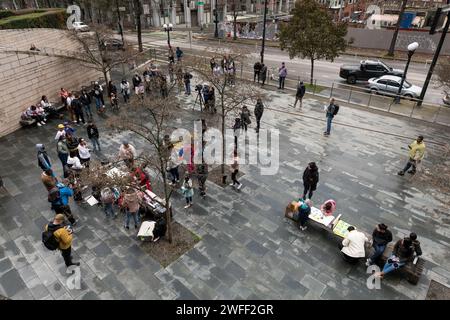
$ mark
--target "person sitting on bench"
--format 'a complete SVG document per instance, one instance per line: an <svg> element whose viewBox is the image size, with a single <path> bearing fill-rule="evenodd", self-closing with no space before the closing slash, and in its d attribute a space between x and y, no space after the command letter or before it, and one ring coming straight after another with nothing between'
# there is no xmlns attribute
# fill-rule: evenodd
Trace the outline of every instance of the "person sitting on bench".
<svg viewBox="0 0 450 320"><path fill-rule="evenodd" d="M309 219L309 215L311 211L312 203L312 201L308 199L300 204L298 208L297 217L294 216L294 220L297 221L299 229L303 231L307 229L306 224L306 223Z"/></svg>
<svg viewBox="0 0 450 320"><path fill-rule="evenodd" d="M377 273L377 276L383 279L384 275L388 273L398 269L404 266L409 262L411 262L414 258L414 247L413 242L410 238L406 237L403 239L397 241L394 247L393 251L391 255L384 266L382 272Z"/></svg>
<svg viewBox="0 0 450 320"><path fill-rule="evenodd" d="M357 263L361 258L365 257L365 242L369 241L365 234L361 232L356 230L354 226L348 226L348 233L345 238L339 246L339 248L343 254L345 260L351 263Z"/></svg>
<svg viewBox="0 0 450 320"><path fill-rule="evenodd" d="M334 200L330 199L331 200L328 200L321 205L320 209L325 216L329 216L333 215L333 214L336 209L336 203Z"/></svg>
<svg viewBox="0 0 450 320"><path fill-rule="evenodd" d="M35 120L38 126L46 125L45 118L37 109L36 106L33 105L29 107L26 112L26 116Z"/></svg>
<svg viewBox="0 0 450 320"><path fill-rule="evenodd" d="M388 243L392 241L393 237L392 238L392 234L388 229L387 231L388 227L383 223L379 224L378 224L372 234L372 237L373 241L372 246L374 249L374 253L368 258L366 262L366 266L369 266L373 264L383 253Z"/></svg>

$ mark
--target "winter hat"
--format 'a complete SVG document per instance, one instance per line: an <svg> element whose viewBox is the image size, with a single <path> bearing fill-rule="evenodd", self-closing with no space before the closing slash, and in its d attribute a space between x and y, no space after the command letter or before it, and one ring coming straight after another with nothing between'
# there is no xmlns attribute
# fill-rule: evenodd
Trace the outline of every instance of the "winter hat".
<svg viewBox="0 0 450 320"><path fill-rule="evenodd" d="M36 149L39 151L43 151L45 147L44 146L43 144L36 144Z"/></svg>
<svg viewBox="0 0 450 320"><path fill-rule="evenodd" d="M60 124L56 127L59 129L63 129L66 127L62 124Z"/></svg>

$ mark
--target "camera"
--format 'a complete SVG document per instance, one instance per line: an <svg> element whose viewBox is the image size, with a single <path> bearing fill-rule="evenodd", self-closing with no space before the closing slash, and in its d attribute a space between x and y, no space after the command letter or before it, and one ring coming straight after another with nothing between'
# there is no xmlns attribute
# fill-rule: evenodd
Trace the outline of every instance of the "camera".
<svg viewBox="0 0 450 320"><path fill-rule="evenodd" d="M199 92L203 89L203 85L201 84L197 84L195 87L195 91L199 91Z"/></svg>

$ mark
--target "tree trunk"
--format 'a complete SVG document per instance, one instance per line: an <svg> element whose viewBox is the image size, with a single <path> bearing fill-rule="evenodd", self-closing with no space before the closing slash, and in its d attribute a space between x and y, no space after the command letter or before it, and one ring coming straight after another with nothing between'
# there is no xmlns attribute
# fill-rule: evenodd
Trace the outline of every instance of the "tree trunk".
<svg viewBox="0 0 450 320"><path fill-rule="evenodd" d="M233 12L233 40L237 40L237 22L236 24L237 16L235 9Z"/></svg>
<svg viewBox="0 0 450 320"><path fill-rule="evenodd" d="M167 177L165 172L165 168L162 166L160 170L162 174L164 186L165 199L166 205L166 217L167 235L169 243L172 243L173 239L172 225L171 216L171 211L170 204L169 200L170 200L169 192L167 186ZM162 160L161 158L160 161Z"/></svg>
<svg viewBox="0 0 450 320"><path fill-rule="evenodd" d="M313 85L314 75L314 58L312 58L310 59L311 63L310 79L310 84Z"/></svg>
<svg viewBox="0 0 450 320"><path fill-rule="evenodd" d="M135 14L136 18L137 30L138 42L139 52L143 52L142 38L141 21L141 5L140 0L135 0Z"/></svg>
<svg viewBox="0 0 450 320"><path fill-rule="evenodd" d="M224 104L224 100L223 98L224 94L223 91L221 96L222 118L222 129L221 127L222 133L222 160L221 169L222 177L222 181L225 185L226 182L225 169L225 149L226 151L225 144L225 112L224 108L225 108ZM225 81L225 86L226 84L226 79Z"/></svg>
<svg viewBox="0 0 450 320"><path fill-rule="evenodd" d="M407 3L408 0L403 0L399 14L398 19L398 20L393 36L388 53L388 56L394 56L394 53L396 42L398 35L400 26L403 16Z"/></svg>

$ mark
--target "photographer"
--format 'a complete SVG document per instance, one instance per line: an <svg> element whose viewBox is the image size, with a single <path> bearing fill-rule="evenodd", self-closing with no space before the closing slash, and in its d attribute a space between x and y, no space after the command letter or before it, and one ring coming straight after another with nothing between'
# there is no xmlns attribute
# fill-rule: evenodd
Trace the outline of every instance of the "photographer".
<svg viewBox="0 0 450 320"><path fill-rule="evenodd" d="M209 110L209 102L210 98L209 93L209 86L206 84L204 84L202 88L203 100L205 108Z"/></svg>

